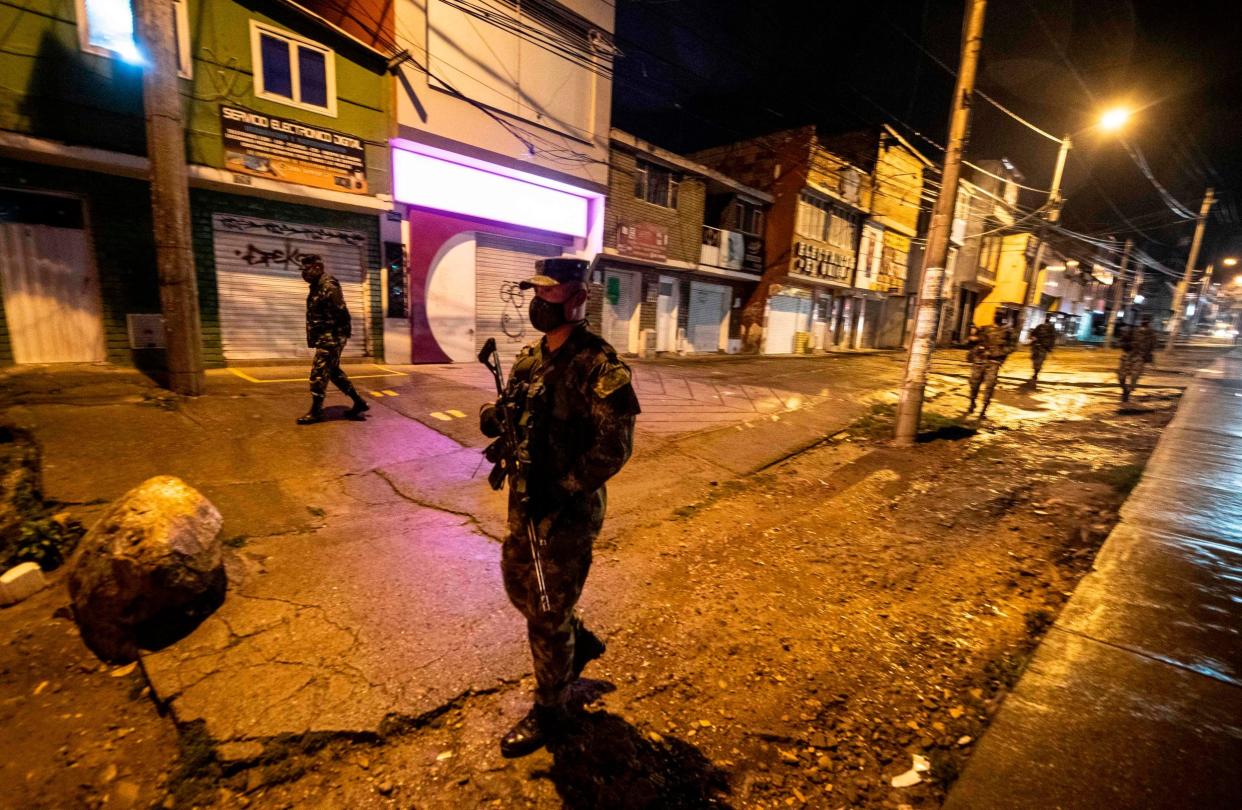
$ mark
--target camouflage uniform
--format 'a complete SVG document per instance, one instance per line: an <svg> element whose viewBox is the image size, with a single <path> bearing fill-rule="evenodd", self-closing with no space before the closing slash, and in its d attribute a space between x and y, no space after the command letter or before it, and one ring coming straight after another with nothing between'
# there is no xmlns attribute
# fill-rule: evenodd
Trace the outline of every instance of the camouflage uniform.
<svg viewBox="0 0 1242 810"><path fill-rule="evenodd" d="M1037 378L1047 357L1052 351L1055 346L1057 334L1055 329L1049 322L1044 322L1034 328L1031 333L1031 361L1034 373L1032 379Z"/></svg>
<svg viewBox="0 0 1242 810"><path fill-rule="evenodd" d="M525 508L521 488L510 487L507 535L502 548L502 573L508 598L526 619L537 684L536 705L559 706L573 677L575 636L581 623L574 610L591 565L593 543L603 523L606 504L605 482L623 467L631 453L634 424L640 408L631 385L631 372L609 344L580 324L556 352L548 354L543 342L524 348L516 359L501 406L506 407L518 430L519 453L529 458ZM540 611L538 591L525 525L528 511L543 542L542 561L551 610L547 614Z"/></svg>
<svg viewBox="0 0 1242 810"><path fill-rule="evenodd" d="M972 366L970 380L971 409L975 408L975 402L982 386L983 392L983 402L981 414L986 411L992 397L1001 366L1007 357L1016 348L1017 340L1012 329L1006 326L988 325L979 329L968 344L968 355Z"/></svg>
<svg viewBox="0 0 1242 810"><path fill-rule="evenodd" d="M315 350L310 377L310 390L313 397L321 400L326 394L328 382L332 382L345 394L356 400L358 395L347 375L340 367L340 358L347 341L351 336L351 320L339 282L333 277L325 273L312 285L307 298L306 323L307 345Z"/></svg>
<svg viewBox="0 0 1242 810"><path fill-rule="evenodd" d="M1128 401L1132 390L1136 387L1147 363L1152 362L1157 339L1156 333L1148 325L1141 325L1136 328L1128 330L1120 337L1122 352L1118 372L1119 381L1122 388L1122 401Z"/></svg>

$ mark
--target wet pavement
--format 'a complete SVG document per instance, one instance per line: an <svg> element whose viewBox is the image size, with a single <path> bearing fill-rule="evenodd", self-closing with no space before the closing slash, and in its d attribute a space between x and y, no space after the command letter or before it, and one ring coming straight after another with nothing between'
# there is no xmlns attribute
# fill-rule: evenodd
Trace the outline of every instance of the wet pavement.
<svg viewBox="0 0 1242 810"><path fill-rule="evenodd" d="M1242 808L1242 785L1237 778L1237 764L1242 761L1242 494L1242 353L1236 352L1199 371L1098 557L1093 571L1081 582L988 731L944 806L950 810L1005 808Z"/></svg>

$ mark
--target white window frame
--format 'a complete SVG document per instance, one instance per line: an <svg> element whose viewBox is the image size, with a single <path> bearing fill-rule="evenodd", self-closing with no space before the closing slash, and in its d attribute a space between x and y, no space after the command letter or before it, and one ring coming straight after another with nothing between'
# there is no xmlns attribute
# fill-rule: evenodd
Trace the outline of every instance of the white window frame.
<svg viewBox="0 0 1242 810"><path fill-rule="evenodd" d="M678 210L678 193L681 180L680 173L654 162L638 158L636 162L635 175L635 197L645 203L672 210ZM655 192L662 184L665 203L651 199ZM666 176L666 185L655 182L661 177L661 173Z"/></svg>
<svg viewBox="0 0 1242 810"><path fill-rule="evenodd" d="M185 79L192 79L193 71L187 4L186 0L173 0L174 18L178 40L178 76ZM89 18L86 12L86 5L91 0L75 0L76 16L79 43L81 51L106 58L118 58L115 51L90 43ZM138 22L135 15L134 21L135 41L138 35ZM131 14L133 14L133 5L131 0Z"/></svg>
<svg viewBox="0 0 1242 810"><path fill-rule="evenodd" d="M251 18L250 23L252 62L255 96L276 103L314 112L331 117L337 117L337 104L334 50L316 42ZM266 91L264 86L261 43L262 34L287 41L290 45L290 62L291 88L295 95L292 99ZM300 97L301 92L299 63L293 46L307 48L321 52L325 58L325 75L327 106L323 107L301 102Z"/></svg>

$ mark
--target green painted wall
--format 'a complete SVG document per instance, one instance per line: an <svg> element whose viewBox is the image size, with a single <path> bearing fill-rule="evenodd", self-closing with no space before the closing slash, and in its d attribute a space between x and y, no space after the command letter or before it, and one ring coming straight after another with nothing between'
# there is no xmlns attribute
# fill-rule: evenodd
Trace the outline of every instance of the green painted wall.
<svg viewBox="0 0 1242 810"><path fill-rule="evenodd" d="M108 175L4 160L0 165L0 185L33 191L60 191L74 193L84 201L89 238L93 247L99 279L107 360L127 366L143 362L128 347L126 313L158 313L160 309L153 242L147 238L135 238L135 234L151 234L150 198L146 182ZM12 363L8 334L5 330L0 336L0 362Z"/></svg>
<svg viewBox="0 0 1242 810"><path fill-rule="evenodd" d="M237 105L358 136L367 143L368 178L372 194L389 192L387 146L391 95L383 58L326 27L273 2L236 2L232 0L186 0L193 60L192 79L181 81L187 124L187 156L190 162L216 167L224 167L219 111L221 103ZM145 154L140 70L117 59L82 52L79 43L74 0L0 0L0 30L6 34L0 52L0 129L54 140L135 154ZM337 116L333 117L254 97L250 19L268 23L335 50Z"/></svg>

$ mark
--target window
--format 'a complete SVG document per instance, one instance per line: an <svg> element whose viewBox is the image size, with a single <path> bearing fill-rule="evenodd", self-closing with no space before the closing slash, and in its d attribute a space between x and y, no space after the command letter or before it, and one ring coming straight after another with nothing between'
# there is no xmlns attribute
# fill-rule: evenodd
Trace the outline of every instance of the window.
<svg viewBox="0 0 1242 810"><path fill-rule="evenodd" d="M635 178L635 196L650 203L669 208L677 208L677 192L680 179L678 175L670 170L645 161L639 160L636 165Z"/></svg>
<svg viewBox="0 0 1242 810"><path fill-rule="evenodd" d="M741 200L733 202L734 209L733 220L737 229L747 234L758 235L763 234L763 212L759 205Z"/></svg>
<svg viewBox="0 0 1242 810"><path fill-rule="evenodd" d="M798 234L819 241L827 242L840 251L853 254L857 227L856 218L845 214L830 203L805 192L800 196L795 227Z"/></svg>
<svg viewBox="0 0 1242 810"><path fill-rule="evenodd" d="M336 117L335 71L334 52L320 45L251 19L252 53L255 82L255 94L262 98Z"/></svg>
<svg viewBox="0 0 1242 810"><path fill-rule="evenodd" d="M101 56L114 57L140 66L145 60L137 42L135 18L131 0L77 0L77 16L80 45L83 51ZM174 0L174 38L179 76L188 79L192 77L192 64L188 18L185 0Z"/></svg>

